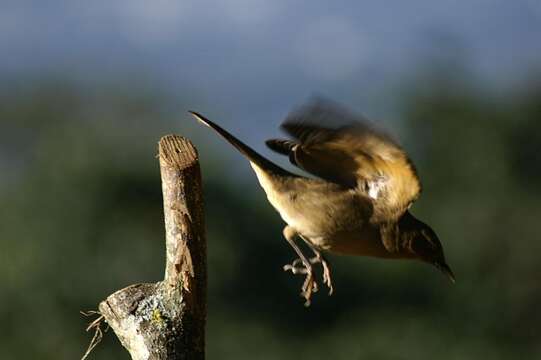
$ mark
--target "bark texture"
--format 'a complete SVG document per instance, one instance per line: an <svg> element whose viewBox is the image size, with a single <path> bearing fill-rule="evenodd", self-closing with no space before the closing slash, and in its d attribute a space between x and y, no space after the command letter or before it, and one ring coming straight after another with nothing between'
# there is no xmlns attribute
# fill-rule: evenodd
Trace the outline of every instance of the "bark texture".
<svg viewBox="0 0 541 360"><path fill-rule="evenodd" d="M197 151L189 140L175 135L169 135L162 138L159 143L159 160L161 173L166 237L166 263L164 280L154 284L136 284L118 291L99 304L99 310L124 346L130 353L133 360L167 359L171 360L182 359L198 360L204 359L206 311L206 247L201 179Z"/></svg>

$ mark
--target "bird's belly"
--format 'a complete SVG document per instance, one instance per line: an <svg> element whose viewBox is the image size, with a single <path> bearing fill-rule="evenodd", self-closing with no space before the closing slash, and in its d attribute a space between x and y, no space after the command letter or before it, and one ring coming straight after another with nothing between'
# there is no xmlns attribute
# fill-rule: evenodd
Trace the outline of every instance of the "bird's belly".
<svg viewBox="0 0 541 360"><path fill-rule="evenodd" d="M379 229L368 222L364 212L355 210L357 204L350 203L345 199L338 199L334 202L329 199L325 202L298 201L303 199L297 195L297 199L292 203L283 198L269 197L269 201L279 212L284 221L318 248L337 254L365 256L384 258L398 258L402 256L397 253L390 253L385 247L381 239Z"/></svg>
<svg viewBox="0 0 541 360"><path fill-rule="evenodd" d="M310 241L315 246L322 249L328 249L331 245L329 242L332 238L329 233L329 229L323 228L320 223L318 223L313 219L305 217L298 213L293 214L282 212L280 214L282 218L288 225L292 227L301 235Z"/></svg>
<svg viewBox="0 0 541 360"><path fill-rule="evenodd" d="M317 247L334 252L351 254L355 253L361 255L365 252L377 254L381 252L380 247L384 249L379 238L379 232L373 231L368 223L371 209L369 204L365 203L356 194L328 184L307 179L289 179L281 181L276 179L261 171L257 166L253 166L270 203L277 210L284 221L301 235L309 240Z"/></svg>
<svg viewBox="0 0 541 360"><path fill-rule="evenodd" d="M341 232L350 232L357 231L367 220L365 215L359 211L359 204L349 197L342 194L301 192L296 191L294 192L284 192L280 193L268 192L267 195L269 201L278 212L283 220L300 234L309 239L315 245L322 248L327 248L333 244L328 244L335 238L334 234Z"/></svg>
<svg viewBox="0 0 541 360"><path fill-rule="evenodd" d="M332 226L322 227L320 222L314 221L314 219L305 217L304 214L289 214L282 211L281 216L288 224L296 229L299 233L305 237L314 245L319 248L336 254L366 256L385 258L392 258L398 256L398 254L389 253L381 240L379 230L368 223L361 220L340 226Z"/></svg>

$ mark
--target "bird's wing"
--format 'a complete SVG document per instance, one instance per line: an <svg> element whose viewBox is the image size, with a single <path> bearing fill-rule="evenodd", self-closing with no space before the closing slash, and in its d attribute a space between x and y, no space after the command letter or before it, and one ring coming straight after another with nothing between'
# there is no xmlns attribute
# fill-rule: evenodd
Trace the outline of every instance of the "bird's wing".
<svg viewBox="0 0 541 360"><path fill-rule="evenodd" d="M357 190L371 200L374 210L371 221L378 224L394 223L420 195L421 186L414 166L402 148L388 135L363 118L352 114L333 102L321 99L315 99L289 115L281 127L296 140L268 140L267 145L273 150L288 156L291 162L300 168L326 180Z"/></svg>

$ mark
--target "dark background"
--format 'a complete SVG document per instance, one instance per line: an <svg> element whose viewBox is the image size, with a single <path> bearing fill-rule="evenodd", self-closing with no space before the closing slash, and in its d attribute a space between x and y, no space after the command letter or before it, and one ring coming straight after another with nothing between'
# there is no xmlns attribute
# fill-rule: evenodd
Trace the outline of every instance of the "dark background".
<svg viewBox="0 0 541 360"><path fill-rule="evenodd" d="M133 283L158 281L163 276L164 236L159 168L156 158L158 138L171 132L191 138L200 151L208 232L209 294L207 350L210 359L480 359L534 358L541 355L541 233L539 226L541 215L541 4L537 1L339 1L334 3L294 1L141 1L74 2L6 1L0 8L0 359L71 359L81 357L91 338L79 310L91 310L111 292ZM289 110L315 93L332 98L385 125L403 142L417 166L425 189L412 211L437 231L458 279L454 286L426 264L331 256L336 293L330 298L319 292L307 310L298 296L301 281L280 269L295 256L281 235L282 222L266 200L247 162L213 133L195 123L185 111L199 110L281 164L287 162L263 148L263 139L278 135L277 126ZM90 357L94 359L129 359L111 331Z"/></svg>

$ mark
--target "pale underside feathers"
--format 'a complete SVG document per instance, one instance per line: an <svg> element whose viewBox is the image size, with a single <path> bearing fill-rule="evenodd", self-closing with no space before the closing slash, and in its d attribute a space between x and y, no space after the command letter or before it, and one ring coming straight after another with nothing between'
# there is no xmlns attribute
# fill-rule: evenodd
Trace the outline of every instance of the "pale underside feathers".
<svg viewBox="0 0 541 360"><path fill-rule="evenodd" d="M271 139L266 142L270 149L289 156L291 163L308 172L323 179L357 191L371 200L373 207L373 214L371 218L372 223L394 223L420 195L421 187L415 168L405 152L391 137L360 116L353 115L331 101L320 99L314 99L289 115L281 126L294 140Z"/></svg>

